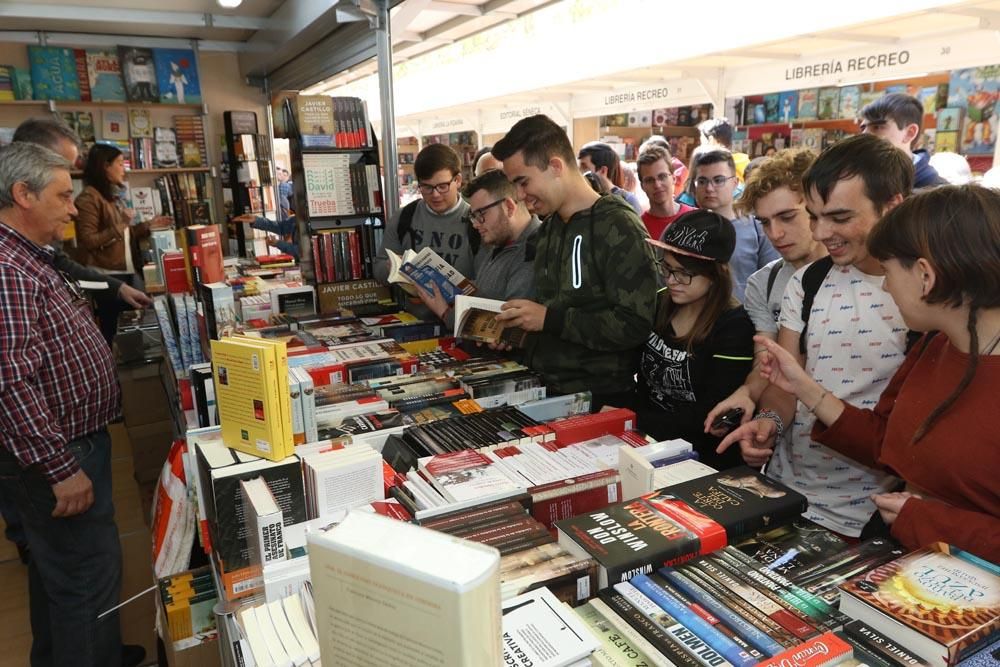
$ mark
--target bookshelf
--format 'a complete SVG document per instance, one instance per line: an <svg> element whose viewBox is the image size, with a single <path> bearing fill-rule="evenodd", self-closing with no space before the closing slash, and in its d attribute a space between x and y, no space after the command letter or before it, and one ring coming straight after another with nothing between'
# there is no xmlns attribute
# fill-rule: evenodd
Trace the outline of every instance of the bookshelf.
<svg viewBox="0 0 1000 667"><path fill-rule="evenodd" d="M225 141L226 149L222 178L230 252L240 257L251 257L268 254L265 232L254 231L248 223L235 222L233 218L246 214L261 216L276 213L272 175L273 169L269 139L260 133L256 113L248 111L225 111L224 116Z"/></svg>
<svg viewBox="0 0 1000 667"><path fill-rule="evenodd" d="M125 102L99 102L64 100L9 100L0 102L0 107L46 107L53 111L60 107L83 108L132 108L188 110L206 111L206 105L200 104L185 104Z"/></svg>
<svg viewBox="0 0 1000 667"><path fill-rule="evenodd" d="M282 109L284 131L288 139L300 237L301 256L300 263L304 277L316 285L321 309L326 311L346 306L373 303L388 297L388 290L373 279L375 256L381 244L385 223L378 143L368 121L367 111L361 99L300 96L285 98ZM332 299L324 298L325 293L341 295Z"/></svg>
<svg viewBox="0 0 1000 667"><path fill-rule="evenodd" d="M432 135L423 137L423 146L438 143L448 145L458 154L461 161L463 182L468 182L472 179L475 166L473 162L476 153L479 149L479 144L476 132L456 132L445 134Z"/></svg>

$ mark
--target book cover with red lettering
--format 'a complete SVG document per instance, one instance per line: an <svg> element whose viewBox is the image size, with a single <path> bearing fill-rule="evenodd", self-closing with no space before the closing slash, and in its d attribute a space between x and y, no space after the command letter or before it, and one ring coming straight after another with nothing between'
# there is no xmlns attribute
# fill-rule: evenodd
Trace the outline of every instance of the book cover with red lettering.
<svg viewBox="0 0 1000 667"><path fill-rule="evenodd" d="M589 555L599 562L602 587L628 580L638 573L647 573L660 566L679 563L716 550L765 526L773 526L799 517L808 505L803 496L747 467L742 467L676 484L643 496L635 500L556 522L560 544L573 553Z"/></svg>
<svg viewBox="0 0 1000 667"><path fill-rule="evenodd" d="M758 667L831 667L842 663L853 657L853 647L830 631L817 637L774 656L768 660L760 663Z"/></svg>

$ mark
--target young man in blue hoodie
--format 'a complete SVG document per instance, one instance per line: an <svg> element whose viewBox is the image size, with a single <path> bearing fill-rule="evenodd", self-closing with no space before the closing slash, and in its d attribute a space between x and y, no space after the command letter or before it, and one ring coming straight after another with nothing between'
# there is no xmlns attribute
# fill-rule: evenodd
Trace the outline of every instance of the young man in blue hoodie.
<svg viewBox="0 0 1000 667"><path fill-rule="evenodd" d="M906 153L912 159L915 175L913 186L916 189L948 184L929 163L930 155L925 149L914 149L921 135L924 112L923 104L913 96L900 93L891 93L882 96L865 106L861 111L860 129L863 133L872 134L887 141Z"/></svg>
<svg viewBox="0 0 1000 667"><path fill-rule="evenodd" d="M574 150L565 132L547 116L537 115L520 120L493 148L493 156L503 162L503 168L528 210L544 220L538 233L534 267L535 299L514 299L506 302L498 319L531 332L525 351L525 362L544 376L550 395L591 391L595 411L604 405L627 406L631 401L639 349L652 330L658 284L656 262L644 227L633 209L619 196L598 196L579 170Z"/></svg>

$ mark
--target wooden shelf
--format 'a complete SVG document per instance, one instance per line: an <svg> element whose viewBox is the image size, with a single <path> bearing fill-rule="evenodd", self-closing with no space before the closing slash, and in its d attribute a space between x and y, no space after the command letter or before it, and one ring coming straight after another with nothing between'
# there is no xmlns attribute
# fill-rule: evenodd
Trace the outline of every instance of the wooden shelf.
<svg viewBox="0 0 1000 667"><path fill-rule="evenodd" d="M762 128L787 128L798 129L812 127L834 126L846 124L856 127L857 123L852 119L816 119L802 120L796 119L787 123L783 122L779 122L748 124L738 126L739 129Z"/></svg>
<svg viewBox="0 0 1000 667"><path fill-rule="evenodd" d="M121 107L155 109L180 109L199 110L203 109L203 104L179 104L143 102L98 102L67 100L15 100L11 101L0 101L0 107L9 106L43 106L48 107L51 103L56 106L85 107L90 108Z"/></svg>
<svg viewBox="0 0 1000 667"><path fill-rule="evenodd" d="M206 173L210 172L210 168L204 167L196 168L165 168L143 169L130 169L125 172L128 174L159 174L182 173ZM83 171L72 171L71 176L75 178L79 178L83 176Z"/></svg>
<svg viewBox="0 0 1000 667"><path fill-rule="evenodd" d="M374 148L369 146L367 147L346 148L328 147L302 147L300 152L304 155L313 154L342 154L361 153L372 150Z"/></svg>

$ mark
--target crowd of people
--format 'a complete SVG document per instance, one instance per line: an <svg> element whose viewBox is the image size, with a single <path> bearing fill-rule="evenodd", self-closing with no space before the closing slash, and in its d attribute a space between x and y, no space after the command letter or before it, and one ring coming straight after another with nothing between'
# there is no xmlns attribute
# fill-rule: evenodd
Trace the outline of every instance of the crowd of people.
<svg viewBox="0 0 1000 667"><path fill-rule="evenodd" d="M637 412L638 428L657 439L682 438L692 442L701 459L720 470L746 462L802 492L810 500L807 517L850 540L889 533L911 549L939 539L1000 562L1000 492L987 478L1000 462L980 401L988 400L999 364L1000 236L992 203L1000 194L976 185L950 186L934 171L926 152L915 148L922 121L915 99L890 93L862 109L859 133L816 153L788 148L753 161L730 150L731 128L723 119L711 120L682 177L666 141L655 137L642 145L635 165L645 204L622 189L624 167L606 144L590 143L575 152L565 132L545 115L525 118L478 158L476 173L463 201L460 163L445 145L430 145L416 157L415 172L422 197L388 223L385 247L395 251L431 247L479 285L478 295L505 301L499 320L530 332L524 349L510 352L542 375L551 394L591 391L594 409L628 406ZM437 291L421 294L417 309L451 323L449 306Z"/></svg>
<svg viewBox="0 0 1000 667"><path fill-rule="evenodd" d="M754 162L730 151L731 129L723 119L710 120L689 165L679 164L662 138L645 142L638 156L635 176L646 201L629 195L623 166L609 146L591 143L576 152L563 129L542 114L523 119L476 160L476 178L464 184L458 155L443 144L425 146L413 163L420 197L388 220L375 268L378 280L389 277L388 251L430 248L477 284L479 296L505 301L498 320L529 332L524 349L508 351L542 375L551 395L590 391L593 408L634 408L640 429L659 439L683 438L692 442L701 459L721 470L745 462L799 490L810 499L807 517L849 539L888 533L911 549L940 540L1000 563L999 441L988 420L1000 380L1000 192L976 185L945 186L924 152L913 149L923 118L907 95L885 95L861 111L859 135L841 140L818 154L791 148ZM32 664L122 665L117 613L121 557L111 499L109 422L118 413L120 394L109 345L117 309L152 303L135 285L135 241L167 221L135 226L116 198L124 177L121 154L113 148L92 148L84 170L85 190L74 198L70 175L79 154L78 138L54 120L25 122L0 154L0 414L0 501L10 538L24 550L31 584ZM453 325L452 305L435 289L407 307ZM60 247L63 230L76 219L84 265L67 257ZM103 282L99 325L77 286L80 280ZM288 201L279 233L296 245L293 206ZM292 196L285 172L282 199Z"/></svg>

